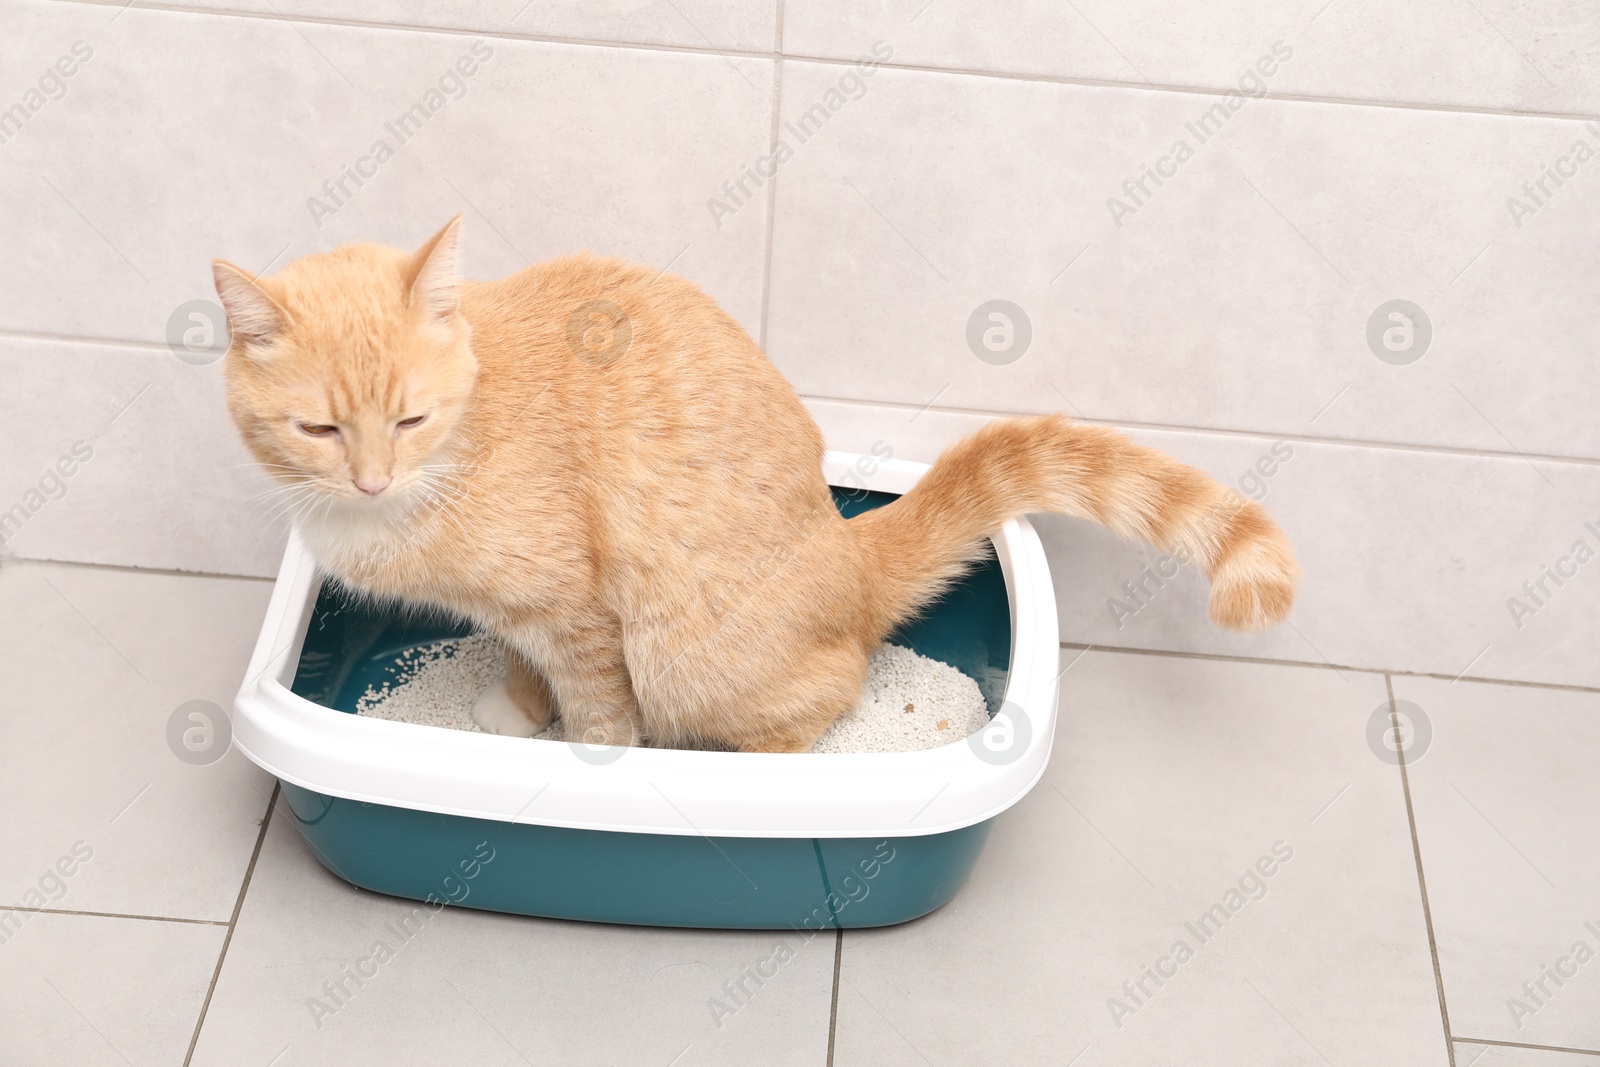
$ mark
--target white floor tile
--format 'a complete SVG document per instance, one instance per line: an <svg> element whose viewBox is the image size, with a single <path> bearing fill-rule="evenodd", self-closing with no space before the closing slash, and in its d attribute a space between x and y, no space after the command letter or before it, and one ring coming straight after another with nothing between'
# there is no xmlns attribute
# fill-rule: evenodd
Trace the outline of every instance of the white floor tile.
<svg viewBox="0 0 1600 1067"><path fill-rule="evenodd" d="M1456 1046L1456 1067L1590 1067L1600 1060L1600 1053L1587 1053L1490 1045L1457 1041Z"/></svg>
<svg viewBox="0 0 1600 1067"><path fill-rule="evenodd" d="M1600 694L1396 677L1395 696L1420 708L1432 736L1408 772L1453 1035L1600 1051L1600 849L1600 779L1595 772L1600 743Z"/></svg>
<svg viewBox="0 0 1600 1067"><path fill-rule="evenodd" d="M273 1067L471 1063L477 1065L630 1063L692 1067L711 1064L819 1066L825 1060L834 951L834 936L784 935L795 954L753 1000L718 1025L708 1002L744 965L771 955L778 936L764 933L667 930L554 921L445 908L404 944L387 928L420 905L352 888L321 868L297 833L281 800L271 823L194 1057L194 1067L259 1065L252 1049L283 1056ZM331 1014L314 1013L308 1002L324 996L323 982L340 979L342 965L372 953L378 940L393 948L392 959Z"/></svg>
<svg viewBox="0 0 1600 1067"><path fill-rule="evenodd" d="M0 718L7 741L0 752L0 854L0 902L79 910L226 921L232 913L265 808L266 776L234 751L209 764L185 762L168 743L170 723L180 706L195 699L230 708L271 591L268 583L10 561L0 571L0 683L5 689ZM183 731L206 729L186 716L177 732L181 749ZM220 721L212 743L223 738Z"/></svg>
<svg viewBox="0 0 1600 1067"><path fill-rule="evenodd" d="M1002 816L971 883L947 907L912 925L845 935L836 1060L843 1067L865 1064L1145 1065L1164 1063L1444 1065L1446 1049L1399 773L1367 746L1367 721L1386 698L1381 677L1321 670L1090 652L1066 674L1055 754L1045 778L1017 808ZM1202 939L1189 927L1215 906L1239 908ZM1146 965L1170 972L1159 987L1143 973ZM1170 954L1181 940L1193 956L1180 964ZM1249 875L1258 862L1271 876Z"/></svg>
<svg viewBox="0 0 1600 1067"><path fill-rule="evenodd" d="M156 1067L175 1067L183 1063L226 931L218 925L0 911L0 920L10 931L0 945L0 1061L10 1067Z"/></svg>

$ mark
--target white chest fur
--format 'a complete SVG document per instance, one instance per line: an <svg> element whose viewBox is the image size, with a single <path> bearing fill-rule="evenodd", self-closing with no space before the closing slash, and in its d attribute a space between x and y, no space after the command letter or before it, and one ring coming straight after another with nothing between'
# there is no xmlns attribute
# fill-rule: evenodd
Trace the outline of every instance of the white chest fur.
<svg viewBox="0 0 1600 1067"><path fill-rule="evenodd" d="M387 500L331 501L297 522L297 530L313 557L327 570L359 585L365 585L415 547L423 524L417 521L415 504L401 495Z"/></svg>

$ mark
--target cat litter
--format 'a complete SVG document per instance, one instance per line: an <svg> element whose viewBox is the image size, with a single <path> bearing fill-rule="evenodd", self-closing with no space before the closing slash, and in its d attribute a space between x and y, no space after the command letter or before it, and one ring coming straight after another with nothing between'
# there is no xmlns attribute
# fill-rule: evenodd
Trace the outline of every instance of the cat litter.
<svg viewBox="0 0 1600 1067"><path fill-rule="evenodd" d="M883 645L871 658L862 696L854 708L838 719L811 749L816 753L903 752L936 748L960 740L983 728L989 721L986 703L977 683L956 668L896 645ZM395 679L368 689L357 702L358 714L395 721L481 733L470 712L478 693L505 678L501 647L488 636L476 635L406 650L395 662ZM537 738L562 741L559 721Z"/></svg>

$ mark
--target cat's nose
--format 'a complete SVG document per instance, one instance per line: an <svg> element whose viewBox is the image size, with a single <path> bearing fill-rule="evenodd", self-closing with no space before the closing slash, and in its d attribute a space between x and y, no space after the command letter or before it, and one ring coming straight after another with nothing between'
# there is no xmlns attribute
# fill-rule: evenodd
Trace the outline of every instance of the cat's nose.
<svg viewBox="0 0 1600 1067"><path fill-rule="evenodd" d="M392 478L387 475L371 475L352 479L355 485L365 493L371 496L377 496L391 484Z"/></svg>

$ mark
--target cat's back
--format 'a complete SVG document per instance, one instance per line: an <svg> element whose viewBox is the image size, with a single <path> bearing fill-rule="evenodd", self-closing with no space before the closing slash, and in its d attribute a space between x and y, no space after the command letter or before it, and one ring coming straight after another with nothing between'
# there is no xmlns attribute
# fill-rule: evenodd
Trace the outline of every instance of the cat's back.
<svg viewBox="0 0 1600 1067"><path fill-rule="evenodd" d="M731 357L735 362L747 362L753 355L766 360L740 326L706 292L685 278L642 264L583 253L550 259L496 281L464 283L462 307L473 327L475 345L555 346L550 355L570 358L575 367L641 369L639 355L658 359L681 353L686 346L713 358Z"/></svg>
<svg viewBox="0 0 1600 1067"><path fill-rule="evenodd" d="M473 328L473 346L481 365L482 399L492 403L498 395L509 405L528 402L530 391L550 390L554 399L583 407L588 422L650 429L668 423L713 438L752 432L752 419L820 457L821 440L792 387L738 323L693 282L649 266L584 253L554 258L494 282L466 282L462 308Z"/></svg>
<svg viewBox="0 0 1600 1067"><path fill-rule="evenodd" d="M560 467L571 484L584 484L591 514L605 527L608 549L637 567L703 575L709 558L754 559L793 536L797 516L835 515L821 469L824 446L820 432L794 390L740 325L701 289L685 279L645 266L585 254L543 262L495 283L467 283L462 298L481 368L474 403L493 423L503 470Z"/></svg>

